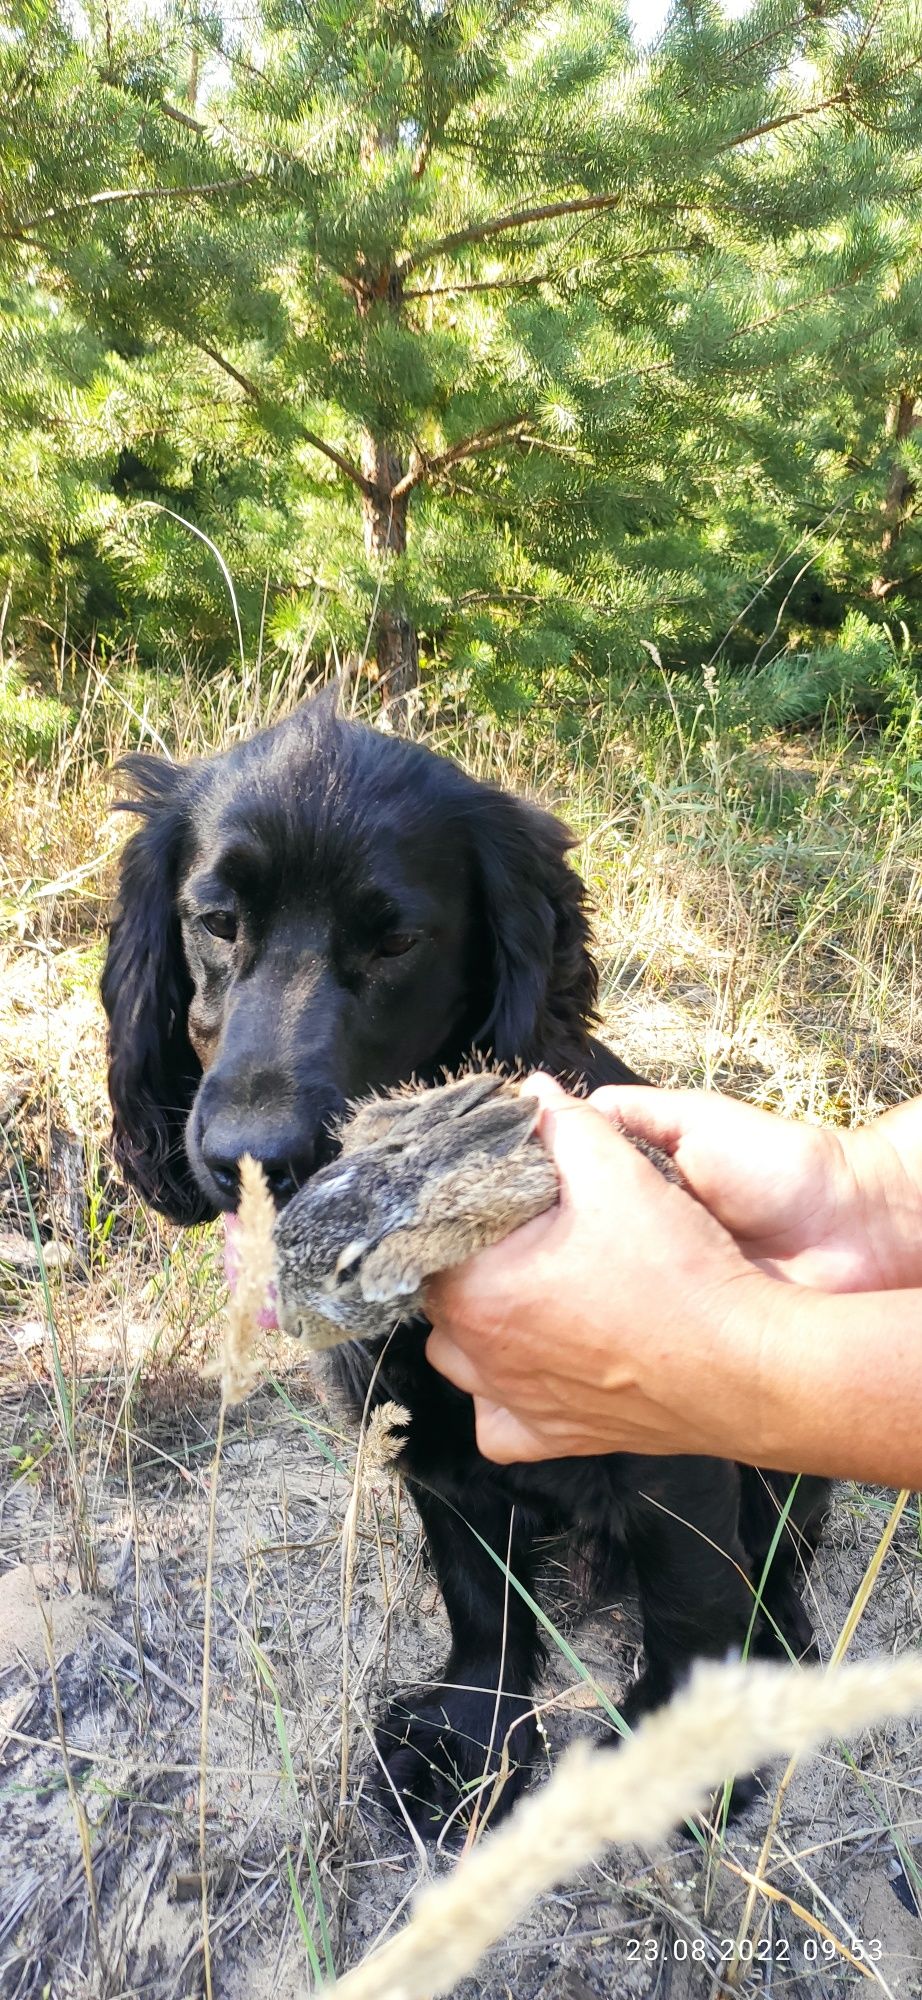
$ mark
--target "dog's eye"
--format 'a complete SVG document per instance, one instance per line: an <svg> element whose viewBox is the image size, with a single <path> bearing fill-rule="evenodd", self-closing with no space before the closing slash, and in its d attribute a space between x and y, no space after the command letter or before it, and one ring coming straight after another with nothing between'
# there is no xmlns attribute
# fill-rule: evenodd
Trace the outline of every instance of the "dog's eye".
<svg viewBox="0 0 922 2000"><path fill-rule="evenodd" d="M212 936L233 943L237 934L237 919L235 913L230 911L214 910L202 914L199 920L206 931Z"/></svg>
<svg viewBox="0 0 922 2000"><path fill-rule="evenodd" d="M415 946L417 939L413 934L394 931L385 935L376 944L376 956L383 958L393 958L405 955Z"/></svg>

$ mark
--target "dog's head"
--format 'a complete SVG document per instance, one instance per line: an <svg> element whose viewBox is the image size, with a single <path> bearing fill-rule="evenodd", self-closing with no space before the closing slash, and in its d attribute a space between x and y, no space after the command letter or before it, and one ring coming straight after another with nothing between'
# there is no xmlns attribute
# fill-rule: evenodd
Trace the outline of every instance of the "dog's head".
<svg viewBox="0 0 922 2000"><path fill-rule="evenodd" d="M101 991L109 1022L109 1076L116 1156L126 1177L152 1205L178 1221L196 1221L237 1205L237 1162L245 1151L261 1160L280 1203L336 1150L333 1132L347 1100L415 1076L429 1079L479 1049L503 1063L577 1059L596 993L580 881L565 861L570 835L550 814L471 778L425 749L344 720L323 697L228 753L182 767L142 755L124 761L133 796L123 803L143 821L125 848Z"/></svg>

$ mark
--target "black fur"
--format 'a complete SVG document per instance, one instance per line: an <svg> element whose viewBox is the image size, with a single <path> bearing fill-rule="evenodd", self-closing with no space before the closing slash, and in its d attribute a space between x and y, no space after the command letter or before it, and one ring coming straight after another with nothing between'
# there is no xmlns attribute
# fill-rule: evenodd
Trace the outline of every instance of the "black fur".
<svg viewBox="0 0 922 2000"><path fill-rule="evenodd" d="M185 1125L203 1072L188 1040L187 1020L192 984L182 947L176 900L178 873L188 834L184 771L146 755L124 758L121 768L136 786L130 809L144 817L144 824L129 842L122 855L118 895L110 926L109 946L101 983L102 1000L109 1020L109 1090L114 1112L113 1139L115 1158L124 1175L147 1201L178 1222L190 1224L207 1218L213 1211L190 1175L184 1141Z"/></svg>
<svg viewBox="0 0 922 2000"><path fill-rule="evenodd" d="M475 781L429 751L346 722L321 700L227 754L180 770L145 757L127 761L142 825L126 847L104 978L116 1155L127 1179L160 1211L185 1223L236 1205L235 1162L245 1150L263 1159L281 1201L334 1149L330 1130L347 1100L414 1075L430 1081L480 1050L505 1063L539 1064L576 1086L638 1079L592 1036L596 990L583 885L567 862L570 834L539 808ZM358 1415L369 1393L405 1404L412 1417L403 1463L451 1620L452 1651L439 1686L401 1697L382 1721L378 1738L394 1792L424 1832L437 1832L462 1788L496 1765L506 1738L514 1764L503 1807L523 1784L536 1733L530 1700L542 1653L537 1620L502 1565L533 1595L536 1543L562 1531L592 1543L597 1564L613 1573L622 1547L633 1561L643 1616L645 1669L623 1706L629 1721L668 1697L694 1658L741 1646L790 1478L711 1459L612 1456L500 1469L478 1456L471 1403L426 1364L424 1326L407 1324L382 1349L357 1343L338 1352L331 1366ZM811 1638L798 1587L821 1527L826 1484L803 1478L774 1558L754 1636L755 1651L800 1653ZM236 942L216 940L201 920L217 907L239 924Z"/></svg>

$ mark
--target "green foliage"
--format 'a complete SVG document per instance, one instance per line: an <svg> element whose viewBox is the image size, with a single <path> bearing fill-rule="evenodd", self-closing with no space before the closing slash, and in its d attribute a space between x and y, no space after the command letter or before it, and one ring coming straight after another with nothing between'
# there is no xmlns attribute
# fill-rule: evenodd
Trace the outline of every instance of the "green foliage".
<svg viewBox="0 0 922 2000"><path fill-rule="evenodd" d="M58 702L28 688L12 664L0 662L0 763L19 766L35 762L46 765L50 763L59 742L67 713Z"/></svg>
<svg viewBox="0 0 922 2000"><path fill-rule="evenodd" d="M572 698L637 666L645 643L693 674L719 647L721 670L769 652L756 685L792 721L838 699L850 673L856 699L878 702L884 622L914 622L922 555L912 504L922 445L892 413L921 386L922 284L915 196L922 156L922 12L917 0L759 0L732 22L717 4L677 4L652 51L635 48L620 0L524 6L489 0L274 0L238 20L177 0L165 19L112 9L79 30L59 0L18 0L0 55L7 128L0 154L0 403L8 438L0 517L0 575L18 624L47 604L79 630L130 631L148 658L192 644L226 659L234 647L226 590L210 549L171 517L182 516L218 547L233 576L250 650L260 634L294 653L363 652L395 617L418 633L424 666L442 695L507 709ZM900 504L882 514L900 467Z"/></svg>

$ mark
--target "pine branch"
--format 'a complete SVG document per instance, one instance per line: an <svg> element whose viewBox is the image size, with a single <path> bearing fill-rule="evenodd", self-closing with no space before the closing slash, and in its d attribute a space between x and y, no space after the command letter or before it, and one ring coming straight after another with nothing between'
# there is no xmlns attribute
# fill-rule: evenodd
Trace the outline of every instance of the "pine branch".
<svg viewBox="0 0 922 2000"><path fill-rule="evenodd" d="M426 480L436 477L461 461L491 447L500 437L510 435L528 420L528 413L521 412L501 420L469 436L433 458L427 458L418 450L414 451L410 469L394 486L389 497L393 500L401 498Z"/></svg>
<svg viewBox="0 0 922 2000"><path fill-rule="evenodd" d="M568 215L601 213L620 205L622 198L620 192L578 197L497 215L402 254L397 262L402 276L439 255L489 240L492 236ZM845 84L841 90L811 104L762 122L738 134L715 149L717 156L790 125L804 122L834 108L851 104L854 94L851 84ZM905 64L898 75L904 74L918 66L915 61Z"/></svg>
<svg viewBox="0 0 922 2000"><path fill-rule="evenodd" d="M161 99L155 108L170 120L189 130L210 143L213 137L207 126L165 99ZM323 258L317 259L356 300L367 296L366 288L354 274L342 270ZM271 150L271 163L281 161L297 169L303 168L305 161L297 154L274 143ZM260 173L247 177L254 181L261 180L271 185L271 173L265 169ZM255 76L260 77L261 73L246 64L246 68ZM227 186L237 185L228 181ZM211 192L205 188L202 192Z"/></svg>
<svg viewBox="0 0 922 2000"><path fill-rule="evenodd" d="M718 155L792 124L820 115L826 110L851 103L853 95L851 86L846 84L841 90L811 105L783 114L752 127L716 148Z"/></svg>
<svg viewBox="0 0 922 2000"><path fill-rule="evenodd" d="M835 284L824 287L818 292L805 298L798 298L775 311L734 329L715 344L715 354L750 335L761 332L794 313L806 311L859 283L867 274L868 266L863 266ZM675 357L670 355L657 361L646 364L635 372L633 380L641 380L675 367Z"/></svg>
<svg viewBox="0 0 922 2000"><path fill-rule="evenodd" d="M417 182L423 178L435 147L443 136L449 113L449 108L441 115L424 134L415 154L412 170L412 179Z"/></svg>
<svg viewBox="0 0 922 2000"><path fill-rule="evenodd" d="M0 229L0 239L21 240L25 233L47 223L100 207L131 201L149 201L165 199L189 199L220 194L254 184L263 177L255 173L212 183L177 186L159 185L150 187L105 190L58 205L36 214L11 227Z"/></svg>
<svg viewBox="0 0 922 2000"><path fill-rule="evenodd" d="M368 497L379 497L379 490L350 459L315 433L305 427L296 419L299 434L303 440L321 453ZM257 385L216 349L203 341L192 343L241 388L250 400L258 405L264 402L264 395Z"/></svg>
<svg viewBox="0 0 922 2000"><path fill-rule="evenodd" d="M548 266L521 279L505 278L452 282L443 285L412 287L403 287L402 298L425 298L483 292L497 292L529 289L544 283L554 285L560 272ZM634 252L627 252L618 259L619 265L688 248L686 244L665 244ZM578 240L588 218L580 217L555 245L558 258ZM675 219L675 210L668 208L670 219ZM655 207L650 213L658 213Z"/></svg>
<svg viewBox="0 0 922 2000"><path fill-rule="evenodd" d="M858 268L836 283L822 288L819 292L804 299L797 299L755 321L733 331L717 346L722 347L747 336L759 332L798 311L804 311L860 283L873 266L870 262Z"/></svg>
<svg viewBox="0 0 922 2000"><path fill-rule="evenodd" d="M622 199L621 194L608 194L578 197L498 215L420 246L417 250L403 253L398 261L401 275L429 261L435 256L487 240L495 234L568 215L605 211L619 205Z"/></svg>
<svg viewBox="0 0 922 2000"><path fill-rule="evenodd" d="M403 299L423 299L466 294L530 289L544 282L550 282L553 275L546 270L521 279L498 279L453 283L428 287L406 287L402 293Z"/></svg>
<svg viewBox="0 0 922 2000"><path fill-rule="evenodd" d="M735 49L735 59L741 67L750 65L753 56L772 44L777 44L779 37L779 28L776 22L765 31L749 40L739 43ZM785 24L785 45L791 46L793 38L800 34L816 17L815 11L807 9L792 21ZM675 102L680 103L692 96L697 99L700 93L700 81L696 76L689 84L676 92ZM662 35L655 45L656 51L660 52Z"/></svg>
<svg viewBox="0 0 922 2000"><path fill-rule="evenodd" d="M860 61L868 48L882 11L882 0L878 0L856 49L852 69L854 69L856 63Z"/></svg>
<svg viewBox="0 0 922 2000"><path fill-rule="evenodd" d="M435 140L435 134L427 133L417 150L412 167L412 177L414 181L418 181L423 177L429 162Z"/></svg>
<svg viewBox="0 0 922 2000"><path fill-rule="evenodd" d="M403 299L422 299L478 293L490 293L531 289L543 283L554 284L556 275L549 267L519 279L501 277L477 281L462 281L427 287L406 287L402 293ZM626 252L611 263L609 270L619 269L624 266L666 255L692 254L695 245L683 240L653 245L639 250Z"/></svg>
<svg viewBox="0 0 922 2000"><path fill-rule="evenodd" d="M193 344L235 382L254 403L262 403L262 393L257 386L218 351L204 341L197 341Z"/></svg>
<svg viewBox="0 0 922 2000"><path fill-rule="evenodd" d="M157 107L162 114L169 120L193 132L198 136L206 139L210 136L207 128L204 124L189 113L182 110L165 99L161 99Z"/></svg>
<svg viewBox="0 0 922 2000"><path fill-rule="evenodd" d="M534 593L510 588L498 587L494 589L485 589L471 590L464 593L457 600L459 607L471 607L479 604L506 603L527 604L534 607L540 605L542 599Z"/></svg>
<svg viewBox="0 0 922 2000"><path fill-rule="evenodd" d="M538 449L566 459L575 464L592 465L592 454L584 448L562 444L557 440L543 438L524 431L519 433L517 442L534 449Z"/></svg>
<svg viewBox="0 0 922 2000"><path fill-rule="evenodd" d="M298 425L299 432L304 441L322 454L331 462L367 497L377 499L381 497L378 487L362 473L360 469L347 457L316 434L301 425L299 420Z"/></svg>

